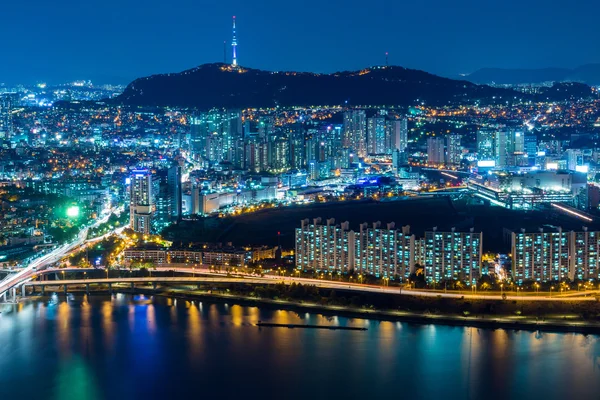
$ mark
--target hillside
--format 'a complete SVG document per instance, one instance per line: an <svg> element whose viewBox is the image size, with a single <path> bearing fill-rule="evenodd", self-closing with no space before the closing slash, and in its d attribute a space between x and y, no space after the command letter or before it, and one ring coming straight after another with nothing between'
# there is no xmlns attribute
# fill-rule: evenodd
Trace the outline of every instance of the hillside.
<svg viewBox="0 0 600 400"><path fill-rule="evenodd" d="M600 64L588 64L573 69L561 68L527 69L512 69L486 68L478 70L464 77L468 81L479 84L489 84L493 83L500 84L532 84L546 82L550 81L555 82L580 82L589 85L600 85Z"/></svg>
<svg viewBox="0 0 600 400"><path fill-rule="evenodd" d="M206 109L217 107L234 108L288 106L333 105L395 105L406 106L424 102L430 105L443 105L451 103L470 103L477 101L484 103L506 102L513 99L534 98L511 90L495 88L441 77L422 71L395 66L371 68L359 71L352 71L324 74L285 72L274 72L251 69L234 70L223 64L206 64L183 72L157 75L137 79L130 83L122 95L113 100L119 104L138 106L173 106ZM549 91L548 95L559 100L570 96L569 87L563 90Z"/></svg>

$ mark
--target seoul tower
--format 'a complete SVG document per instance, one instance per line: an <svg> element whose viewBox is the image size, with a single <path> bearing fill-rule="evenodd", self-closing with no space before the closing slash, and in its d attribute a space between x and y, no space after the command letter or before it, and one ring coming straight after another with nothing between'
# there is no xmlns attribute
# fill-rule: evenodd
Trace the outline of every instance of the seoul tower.
<svg viewBox="0 0 600 400"><path fill-rule="evenodd" d="M233 32L232 47L233 51L232 64L233 68L238 66L237 61L237 49L236 28L236 18L237 17L233 16Z"/></svg>

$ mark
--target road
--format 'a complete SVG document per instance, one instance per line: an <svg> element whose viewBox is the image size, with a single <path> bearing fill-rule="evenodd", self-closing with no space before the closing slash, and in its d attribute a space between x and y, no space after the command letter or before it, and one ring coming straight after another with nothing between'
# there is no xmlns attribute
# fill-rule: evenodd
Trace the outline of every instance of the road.
<svg viewBox="0 0 600 400"><path fill-rule="evenodd" d="M392 287L354 283L332 281L317 279L278 276L274 275L266 275L259 277L254 275L237 273L225 277L226 273L210 272L207 267L184 268L158 267L152 270L163 272L172 271L180 273L208 275L222 280L211 280L211 278L201 277L192 278L178 277L169 278L159 277L137 278L111 278L111 283L120 282L125 282L125 279L137 279L133 282L153 282L192 283L205 281L226 283L239 282L257 284L269 284L282 283L287 284L298 283L312 285L321 288L352 291L426 297L483 300L502 300L502 296L498 294L467 294L452 292L447 293L400 288L396 286ZM590 295L597 294L589 291L582 295L569 297L556 295L552 296L523 296L507 295L505 300L525 301L595 301L595 297ZM87 282L80 280L65 281L51 281L53 285L81 283ZM58 270L50 270L47 272L55 272ZM96 282L88 280L88 283ZM102 280L107 283L110 281Z"/></svg>
<svg viewBox="0 0 600 400"><path fill-rule="evenodd" d="M308 278L286 277L265 274L262 278L290 284L293 282L304 284L314 285L318 287L340 290L352 290L361 292L384 293L403 295L426 297L459 298L485 300L502 300L502 295L498 294L472 293L474 294L450 292L445 293L436 291L418 290L401 288L397 286L384 286L332 281ZM596 301L592 294L600 294L600 292L587 291L577 295L570 294L570 295L539 296L507 295L505 300L525 301L523 300L540 301ZM205 275L224 276L226 273L209 272L208 266L196 267L195 273ZM172 271L186 273L194 273L188 268L156 267L156 271ZM253 275L240 273L236 273L231 276L239 276L254 277Z"/></svg>
<svg viewBox="0 0 600 400"><path fill-rule="evenodd" d="M17 273L8 277L0 282L0 296L12 287L17 285L31 278L37 271L46 267L58 261L65 256L72 252L77 251L81 245L88 243L93 243L103 239L108 236L125 228L119 228L95 239L86 240L90 228L96 227L107 221L112 212L92 224L92 225L81 230L74 242L60 246L49 253L36 259Z"/></svg>

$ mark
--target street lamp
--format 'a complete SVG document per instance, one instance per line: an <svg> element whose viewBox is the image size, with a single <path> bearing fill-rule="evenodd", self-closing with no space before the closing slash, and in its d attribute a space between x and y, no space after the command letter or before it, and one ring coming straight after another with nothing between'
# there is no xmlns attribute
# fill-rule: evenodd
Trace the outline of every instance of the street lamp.
<svg viewBox="0 0 600 400"><path fill-rule="evenodd" d="M554 288L554 286L551 286L550 289L550 297L552 297L552 291Z"/></svg>

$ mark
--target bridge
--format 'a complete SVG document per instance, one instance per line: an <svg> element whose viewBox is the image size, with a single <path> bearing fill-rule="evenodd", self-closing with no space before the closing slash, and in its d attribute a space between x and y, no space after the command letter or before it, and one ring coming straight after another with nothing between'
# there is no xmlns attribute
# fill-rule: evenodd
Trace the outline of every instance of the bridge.
<svg viewBox="0 0 600 400"><path fill-rule="evenodd" d="M582 292L577 296L570 297L557 295L551 296L531 296L507 295L476 293L472 294L408 289L400 287L393 287L304 278L273 276L256 277L237 275L239 276L185 277L147 277L125 278L79 279L44 281L26 281L20 287L22 297L26 297L28 287L34 294L39 287L41 294L45 294L46 287L62 287L64 294L68 293L68 286L75 286L84 287L89 295L91 285L104 285L112 295L116 285L128 285L131 289L135 289L136 285L151 285L155 290L158 284L191 284L195 285L208 284L226 284L236 283L258 285L273 285L282 283L288 285L294 283L314 286L321 288L350 291L428 297L461 299L535 301L596 301L594 295L598 295L600 291L592 291ZM17 290L16 286L12 291L12 299L16 302ZM2 296L6 300L7 295L6 291Z"/></svg>
<svg viewBox="0 0 600 400"><path fill-rule="evenodd" d="M85 286L88 295L90 291L90 285L102 285L108 287L108 291L112 294L114 285L128 284L133 289L136 284L151 284L155 290L158 283L193 284L206 284L217 283L221 284L228 283L265 284L277 284L282 282L273 280L261 278L225 277L144 277L142 278L113 278L91 279L79 279L46 281L35 281L25 282L21 287L21 296L26 297L28 286L34 294L37 287L41 288L41 293L45 295L45 289L47 286L52 287L62 287L66 294L69 286Z"/></svg>

